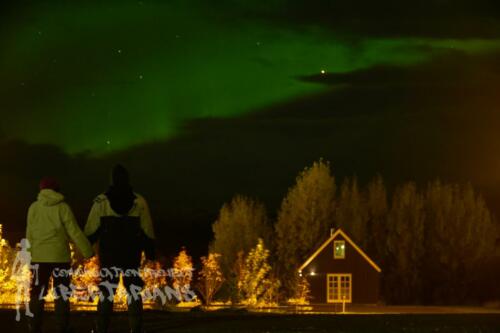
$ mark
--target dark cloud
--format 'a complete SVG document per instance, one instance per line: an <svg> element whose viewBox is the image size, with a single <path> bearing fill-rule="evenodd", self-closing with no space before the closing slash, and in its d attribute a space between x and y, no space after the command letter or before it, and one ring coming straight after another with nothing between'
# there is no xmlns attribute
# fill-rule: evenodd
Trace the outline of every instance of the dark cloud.
<svg viewBox="0 0 500 333"><path fill-rule="evenodd" d="M414 1L382 0L378 1L368 0L335 1L331 0L272 0L268 1L228 0L211 1L199 0L174 0L167 3L184 9L190 7L197 11L201 8L215 20L228 25L242 19L254 20L259 19L272 24L279 24L295 29L312 26L325 28L335 33L336 37L366 38L370 36L383 37L419 37L442 38L500 38L500 2L492 0L432 0ZM28 9L33 8L43 8L49 4L71 9L72 3L64 0L52 0L41 2L32 0L24 0L15 2L2 2L0 9L6 22L14 13L17 20L22 19L29 22L32 17ZM158 7L158 11L164 10L165 0L149 0L141 2L146 6ZM136 0L127 1L115 0L115 3L124 5L128 3L137 4ZM107 5L114 2L108 0Z"/></svg>
<svg viewBox="0 0 500 333"><path fill-rule="evenodd" d="M500 79L500 63L497 52L479 55L472 55L462 51L447 50L437 53L430 61L420 65L410 66L402 66L380 65L366 69L344 73L337 73L317 74L310 76L299 77L300 80L331 86L346 84L353 86L395 87L403 85L420 86L431 86L436 85L440 88L459 85L468 87L479 86L491 86L497 84Z"/></svg>
<svg viewBox="0 0 500 333"><path fill-rule="evenodd" d="M215 8L214 12L224 11L238 14L248 18L262 18L296 27L307 26L319 26L332 30L337 36L342 35L356 38L372 36L383 37L420 37L443 38L498 38L500 33L500 5L497 1L487 0L470 1L462 0L443 0L409 1L385 0L377 1L365 0L343 1L319 0L280 0L270 1L263 4L248 1L228 0L209 5Z"/></svg>

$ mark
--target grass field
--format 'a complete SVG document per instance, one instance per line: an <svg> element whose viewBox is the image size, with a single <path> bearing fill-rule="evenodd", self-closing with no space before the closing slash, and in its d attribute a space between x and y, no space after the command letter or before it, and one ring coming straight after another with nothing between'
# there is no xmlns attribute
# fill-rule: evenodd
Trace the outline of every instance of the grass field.
<svg viewBox="0 0 500 333"><path fill-rule="evenodd" d="M285 314L281 315L273 314L239 313L190 313L146 312L145 317L145 332L191 332L195 333L228 332L246 333L255 332L269 333L286 332L324 332L363 333L396 332L414 333L418 332L447 333L500 333L500 314L396 314L356 315L352 314L344 315L327 315L307 314L297 315ZM0 332L26 332L26 323L15 321L15 313L11 311L0 311ZM72 324L76 332L92 332L96 313L80 312L72 315ZM128 332L126 313L117 313L113 319L111 332ZM53 314L49 312L46 316L45 324L46 332L53 332Z"/></svg>

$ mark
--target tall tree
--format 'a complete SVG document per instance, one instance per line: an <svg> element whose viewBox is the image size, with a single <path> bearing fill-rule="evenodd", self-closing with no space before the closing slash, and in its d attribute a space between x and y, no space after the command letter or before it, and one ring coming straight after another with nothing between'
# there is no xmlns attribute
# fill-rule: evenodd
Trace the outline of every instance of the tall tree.
<svg viewBox="0 0 500 333"><path fill-rule="evenodd" d="M357 244L364 248L366 247L367 240L366 233L368 214L365 198L360 191L358 185L357 180L354 176L353 178L346 178L342 184L340 191L340 196L338 199L335 211L335 224L337 228L341 228L351 236Z"/></svg>
<svg viewBox="0 0 500 333"><path fill-rule="evenodd" d="M446 302L459 303L464 301L467 296L466 291L470 288L467 284L478 262L492 253L495 247L496 235L496 228L491 215L482 197L475 192L470 184L465 186L442 184L439 180L428 185L426 193L426 250L425 273L426 288L429 292L426 302Z"/></svg>
<svg viewBox="0 0 500 333"><path fill-rule="evenodd" d="M214 240L210 247L210 252L220 254L220 264L224 276L228 277L236 261L239 252L246 254L257 244L259 238L265 239L263 240L269 243L270 235L270 229L264 205L250 198L238 195L228 204L224 204L220 211L217 221L213 224Z"/></svg>
<svg viewBox="0 0 500 333"><path fill-rule="evenodd" d="M333 222L335 193L336 187L334 177L332 176L329 163L320 160L300 173L296 180L296 184L288 192L282 203L275 228L276 232L276 248L280 269L279 274L288 296L293 296L297 281L297 270L300 265L317 245L324 241Z"/></svg>
<svg viewBox="0 0 500 333"><path fill-rule="evenodd" d="M377 260L379 265L384 265L383 260L386 250L387 224L388 205L387 198L387 192L382 177L378 175L367 185L366 192L366 198L367 220L366 233L367 251Z"/></svg>
<svg viewBox="0 0 500 333"><path fill-rule="evenodd" d="M386 295L394 302L403 303L419 300L414 298L421 294L421 267L424 251L424 229L425 217L423 196L417 190L415 183L410 182L400 187L395 190L392 202L392 206L388 216L388 233L387 238L388 262L385 268L389 270L385 276L386 289L385 287Z"/></svg>

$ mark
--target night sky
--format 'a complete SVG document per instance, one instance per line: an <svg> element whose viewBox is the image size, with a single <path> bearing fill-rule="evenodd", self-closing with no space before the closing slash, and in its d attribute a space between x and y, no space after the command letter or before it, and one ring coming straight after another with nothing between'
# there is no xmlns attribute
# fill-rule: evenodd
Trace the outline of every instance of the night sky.
<svg viewBox="0 0 500 333"><path fill-rule="evenodd" d="M323 1L271 0L262 5L240 0L216 1L186 0L172 1L21 1L0 7L0 210L0 223L4 223L13 240L23 231L26 207L36 195L38 178L49 173L60 178L67 196L83 225L93 197L107 187L109 166L121 161L131 169L136 190L150 201L165 251L184 245L202 253L210 236L210 227L220 206L238 192L262 199L273 216L283 195L301 169L321 157L331 161L337 178L356 174L362 183L379 173L392 185L411 179L422 183L437 177L450 181L471 182L486 195L493 209L500 209L500 29L499 6L492 1Z"/></svg>

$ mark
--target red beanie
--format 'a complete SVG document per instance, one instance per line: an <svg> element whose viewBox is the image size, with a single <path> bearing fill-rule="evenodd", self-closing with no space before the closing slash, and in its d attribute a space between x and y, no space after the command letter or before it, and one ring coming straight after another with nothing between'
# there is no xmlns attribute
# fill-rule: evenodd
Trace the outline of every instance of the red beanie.
<svg viewBox="0 0 500 333"><path fill-rule="evenodd" d="M55 179L50 177L46 177L41 180L39 185L40 189L40 190L47 189L51 189L55 191L59 191L60 190L60 186L58 181Z"/></svg>

